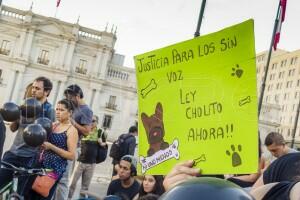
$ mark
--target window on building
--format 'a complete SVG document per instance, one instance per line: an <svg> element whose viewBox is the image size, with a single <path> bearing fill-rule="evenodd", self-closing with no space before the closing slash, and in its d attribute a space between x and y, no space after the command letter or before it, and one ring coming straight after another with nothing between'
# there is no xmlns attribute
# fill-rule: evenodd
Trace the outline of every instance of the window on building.
<svg viewBox="0 0 300 200"><path fill-rule="evenodd" d="M292 57L290 63L290 65L292 65L296 64L297 58L298 57Z"/></svg>
<svg viewBox="0 0 300 200"><path fill-rule="evenodd" d="M277 63L273 63L272 66L272 70L275 70L277 67Z"/></svg>
<svg viewBox="0 0 300 200"><path fill-rule="evenodd" d="M38 61L37 62L44 65L48 65L49 63L49 51L45 50L42 50L39 57L38 56Z"/></svg>
<svg viewBox="0 0 300 200"><path fill-rule="evenodd" d="M102 123L102 127L105 128L110 128L112 124L112 116L110 115L104 115L103 122Z"/></svg>
<svg viewBox="0 0 300 200"><path fill-rule="evenodd" d="M117 105L116 104L116 96L110 95L108 103L106 103L106 108L107 108L111 109L116 110Z"/></svg>
<svg viewBox="0 0 300 200"><path fill-rule="evenodd" d="M275 102L279 102L279 94L276 94L274 97Z"/></svg>
<svg viewBox="0 0 300 200"><path fill-rule="evenodd" d="M284 67L286 64L287 60L285 59L286 60L282 60L281 63L281 67Z"/></svg>
<svg viewBox="0 0 300 200"><path fill-rule="evenodd" d="M1 44L0 50L0 54L5 55L9 55L10 51L10 47L9 46L10 42L7 40L3 40Z"/></svg>
<svg viewBox="0 0 300 200"><path fill-rule="evenodd" d="M273 85L271 83L268 87L268 90L271 91L273 87Z"/></svg>
<svg viewBox="0 0 300 200"><path fill-rule="evenodd" d="M87 60L81 59L80 58L78 66L76 67L75 72L82 74L86 74L87 72Z"/></svg>
<svg viewBox="0 0 300 200"><path fill-rule="evenodd" d="M295 69L290 69L288 75L289 76L293 76L295 72Z"/></svg>
<svg viewBox="0 0 300 200"><path fill-rule="evenodd" d="M284 77L284 71L280 72L279 73L278 77L279 79Z"/></svg>
<svg viewBox="0 0 300 200"><path fill-rule="evenodd" d="M292 111L296 110L295 109L295 104L293 104ZM296 94L295 95L296 97Z"/></svg>
<svg viewBox="0 0 300 200"><path fill-rule="evenodd" d="M286 84L286 88L291 88L292 87L292 83L294 82L290 81L287 81Z"/></svg>

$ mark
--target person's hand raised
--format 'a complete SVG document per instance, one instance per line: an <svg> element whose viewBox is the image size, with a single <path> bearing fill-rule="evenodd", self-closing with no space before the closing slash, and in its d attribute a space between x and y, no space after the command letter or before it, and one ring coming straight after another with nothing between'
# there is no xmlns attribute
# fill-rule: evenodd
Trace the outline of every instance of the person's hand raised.
<svg viewBox="0 0 300 200"><path fill-rule="evenodd" d="M166 191L170 190L172 188L178 184L187 180L193 177L199 176L200 174L200 169L194 168L192 168L194 163L194 161L193 160L189 160L182 163L176 164L174 168L171 171L165 178L163 182L163 185Z"/></svg>

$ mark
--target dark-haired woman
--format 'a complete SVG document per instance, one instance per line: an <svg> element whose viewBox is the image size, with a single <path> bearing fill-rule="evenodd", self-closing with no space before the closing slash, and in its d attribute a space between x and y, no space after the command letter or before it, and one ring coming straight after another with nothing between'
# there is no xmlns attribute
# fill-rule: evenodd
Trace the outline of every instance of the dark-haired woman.
<svg viewBox="0 0 300 200"><path fill-rule="evenodd" d="M163 194L165 191L163 185L163 176L159 175L145 175L143 178L143 179L139 192L137 196L135 196L134 200L140 199L142 197L148 194L154 194L159 196Z"/></svg>
<svg viewBox="0 0 300 200"><path fill-rule="evenodd" d="M50 200L52 197L56 188L56 186L66 169L67 165L67 160L74 160L75 158L76 149L78 138L77 129L72 125L70 121L72 114L74 108L69 100L63 99L58 102L56 108L56 121L53 125L53 132L48 135L48 140L42 146L42 153L41 151L40 161L43 168L46 168L54 170L49 174L50 177L55 179L56 181L50 191L49 195L46 197L41 196L37 191L31 190L27 199L36 200Z"/></svg>

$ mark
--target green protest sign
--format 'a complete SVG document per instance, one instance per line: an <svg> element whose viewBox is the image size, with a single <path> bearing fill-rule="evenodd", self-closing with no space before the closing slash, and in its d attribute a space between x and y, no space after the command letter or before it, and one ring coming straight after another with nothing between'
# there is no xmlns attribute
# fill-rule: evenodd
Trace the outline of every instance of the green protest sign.
<svg viewBox="0 0 300 200"><path fill-rule="evenodd" d="M139 124L139 173L156 174L167 174L177 162L191 159L195 160L195 166L201 168L203 174L225 174L252 173L257 171L258 163L258 132L256 78L255 50L254 43L254 23L252 19L225 29L218 32L176 44L140 55L135 57L136 74L137 73L139 112L138 116Z"/></svg>

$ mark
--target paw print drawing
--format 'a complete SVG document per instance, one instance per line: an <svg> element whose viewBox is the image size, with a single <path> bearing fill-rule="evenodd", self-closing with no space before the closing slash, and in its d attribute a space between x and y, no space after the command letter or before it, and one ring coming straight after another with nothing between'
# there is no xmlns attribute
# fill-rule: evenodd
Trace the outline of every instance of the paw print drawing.
<svg viewBox="0 0 300 200"><path fill-rule="evenodd" d="M226 150L226 153L227 155L232 157L232 166L235 167L236 167L242 164L242 162L241 158L239 154L239 153L237 153L243 151L242 150L242 146L240 145L238 145L238 151L238 152L236 151L235 146L233 145L231 145L232 154L229 150Z"/></svg>
<svg viewBox="0 0 300 200"><path fill-rule="evenodd" d="M232 68L232 71L231 76L235 76L235 75L239 78L242 76L243 72L243 70L239 68L239 66L240 65L236 64L236 68Z"/></svg>

